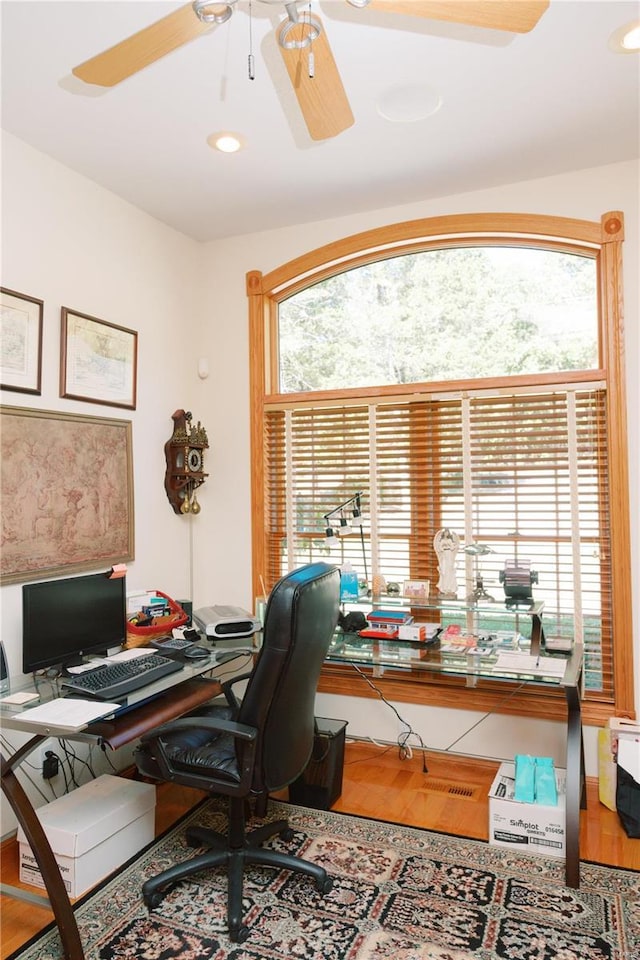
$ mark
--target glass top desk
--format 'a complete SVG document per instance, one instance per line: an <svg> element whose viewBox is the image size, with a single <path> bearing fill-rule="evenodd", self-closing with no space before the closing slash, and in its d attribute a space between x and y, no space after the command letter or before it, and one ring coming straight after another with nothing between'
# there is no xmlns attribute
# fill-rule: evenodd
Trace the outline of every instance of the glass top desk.
<svg viewBox="0 0 640 960"><path fill-rule="evenodd" d="M565 872L567 886L578 888L580 879L579 846L580 809L586 805L580 695L583 660L583 646L574 642L569 652L551 654L545 647L541 603L511 611L496 603L470 607L463 602L443 601L412 608L416 622L436 619L445 627L436 642L428 643L367 637L336 631L327 656L328 664L359 667L373 677L397 678L401 676L438 680L457 678L461 696L460 706L464 707L464 689L482 684L522 685L529 692L562 691L567 707L566 730L566 857ZM496 618L511 617L511 631L495 631ZM399 610L400 606L384 598L374 609ZM446 633L446 623L457 623L461 632ZM424 683L425 705L429 701L429 685ZM523 636L518 632L521 626L528 635ZM370 603L358 609L372 609Z"/></svg>
<svg viewBox="0 0 640 960"><path fill-rule="evenodd" d="M110 719L103 719L79 725L77 729L59 728L29 722L29 708L47 703L59 697L62 692L56 680L23 678L12 685L10 693L38 692L38 699L21 707L0 703L0 722L3 729L32 733L31 738L8 757L3 749L0 753L2 790L22 827L40 868L49 902L58 926L66 960L84 960L84 953L72 907L54 855L31 802L14 772L29 754L51 736L99 743L114 749L132 741L163 723L181 716L220 694L221 686L219 679L200 676L219 666L212 655L209 660L194 661L178 671L144 688L139 702L132 704L128 710ZM15 891L3 886L2 892L15 895ZM40 902L42 898L33 896L33 901Z"/></svg>

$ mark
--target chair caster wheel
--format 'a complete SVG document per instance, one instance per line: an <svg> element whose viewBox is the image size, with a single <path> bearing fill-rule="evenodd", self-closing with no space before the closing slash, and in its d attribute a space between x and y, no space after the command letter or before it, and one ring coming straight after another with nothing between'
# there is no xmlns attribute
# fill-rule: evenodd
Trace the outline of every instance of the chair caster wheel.
<svg viewBox="0 0 640 960"><path fill-rule="evenodd" d="M248 938L249 934L249 929L246 925L242 925L237 928L231 929L229 931L229 937L232 942L237 943L243 943Z"/></svg>
<svg viewBox="0 0 640 960"><path fill-rule="evenodd" d="M334 883L333 878L328 875L324 880L320 880L316 881L316 888L320 893L325 894L330 892L333 887Z"/></svg>
<svg viewBox="0 0 640 960"><path fill-rule="evenodd" d="M282 831L281 830L279 835L282 840L286 842L293 840L295 834L293 829L289 827L285 827Z"/></svg>
<svg viewBox="0 0 640 960"><path fill-rule="evenodd" d="M150 911L158 907L162 901L164 895L159 891L148 894L143 894L143 900L144 904L147 908Z"/></svg>

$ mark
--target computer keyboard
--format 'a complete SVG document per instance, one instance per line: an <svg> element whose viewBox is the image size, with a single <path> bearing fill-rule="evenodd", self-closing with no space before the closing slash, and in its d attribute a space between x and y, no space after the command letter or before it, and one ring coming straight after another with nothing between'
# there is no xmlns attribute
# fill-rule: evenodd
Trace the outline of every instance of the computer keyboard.
<svg viewBox="0 0 640 960"><path fill-rule="evenodd" d="M171 673L183 670L183 665L180 661L156 654L101 666L91 672L64 679L61 685L71 692L85 697L108 701L116 700L152 683Z"/></svg>

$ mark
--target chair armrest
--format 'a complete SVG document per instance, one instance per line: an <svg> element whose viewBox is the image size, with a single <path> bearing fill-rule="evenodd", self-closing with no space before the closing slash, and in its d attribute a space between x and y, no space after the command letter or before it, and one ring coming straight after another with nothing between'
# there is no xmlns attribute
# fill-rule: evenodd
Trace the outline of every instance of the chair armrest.
<svg viewBox="0 0 640 960"><path fill-rule="evenodd" d="M249 679L253 671L251 671L232 677L221 684L221 689L229 705L236 710L239 709L240 704L238 699L232 689L233 685L241 681L244 681Z"/></svg>
<svg viewBox="0 0 640 960"><path fill-rule="evenodd" d="M251 726L220 718L210 717L183 717L167 723L142 736L139 740L153 751L154 758L163 778L168 781L178 780L185 783L184 773L175 767L165 749L162 739L164 735L195 729L202 730L209 730L213 733L228 733L245 746L239 753L241 769L239 782L215 777L215 768L203 768L203 774L189 774L189 785L211 792L244 796L248 795L252 786L258 730Z"/></svg>
<svg viewBox="0 0 640 960"><path fill-rule="evenodd" d="M229 733L235 738L250 742L257 738L257 729L248 725L229 720L213 717L183 717L169 722L142 735L140 739L142 743L150 743L166 734L177 732L181 730L198 729L204 729L213 732Z"/></svg>

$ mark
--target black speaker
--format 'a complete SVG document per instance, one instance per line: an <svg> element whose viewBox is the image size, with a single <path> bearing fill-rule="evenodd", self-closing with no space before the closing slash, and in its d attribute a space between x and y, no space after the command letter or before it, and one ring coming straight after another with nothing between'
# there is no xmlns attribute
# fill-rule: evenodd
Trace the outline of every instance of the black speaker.
<svg viewBox="0 0 640 960"><path fill-rule="evenodd" d="M9 680L8 667L2 642L0 640L0 693L6 693L9 689Z"/></svg>

